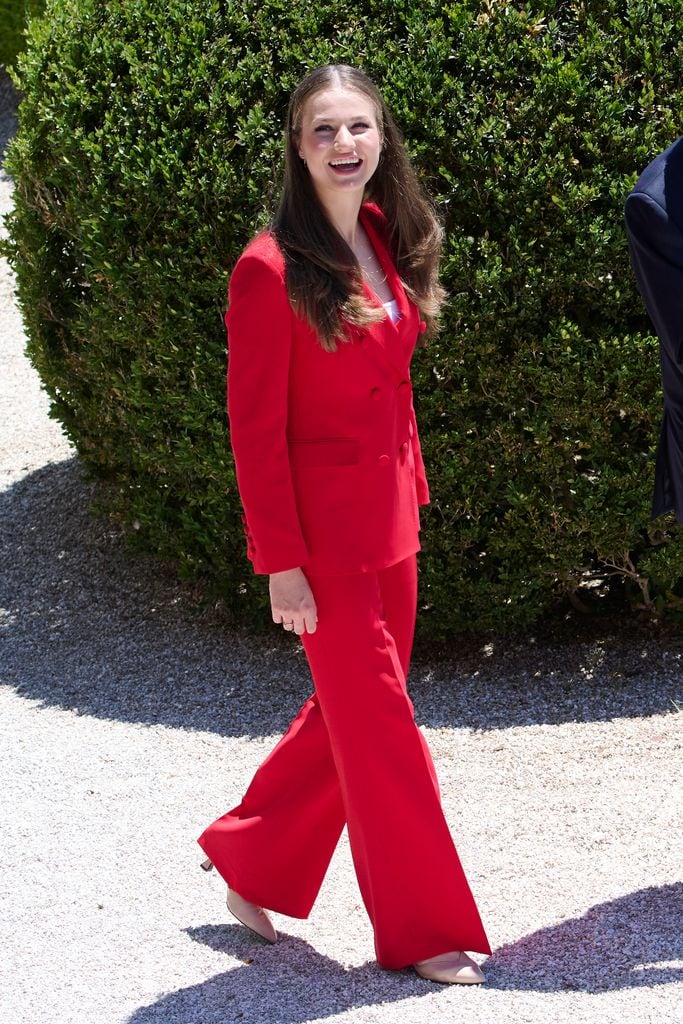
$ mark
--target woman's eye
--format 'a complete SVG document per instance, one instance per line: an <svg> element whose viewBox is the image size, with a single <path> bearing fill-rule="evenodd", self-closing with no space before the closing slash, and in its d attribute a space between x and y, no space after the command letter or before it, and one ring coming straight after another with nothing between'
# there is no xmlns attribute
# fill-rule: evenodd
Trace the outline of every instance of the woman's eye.
<svg viewBox="0 0 683 1024"><path fill-rule="evenodd" d="M353 123L350 127L352 131L364 131L369 129L369 124L361 121ZM324 124L320 124L314 129L315 133L331 132L335 130L332 125Z"/></svg>

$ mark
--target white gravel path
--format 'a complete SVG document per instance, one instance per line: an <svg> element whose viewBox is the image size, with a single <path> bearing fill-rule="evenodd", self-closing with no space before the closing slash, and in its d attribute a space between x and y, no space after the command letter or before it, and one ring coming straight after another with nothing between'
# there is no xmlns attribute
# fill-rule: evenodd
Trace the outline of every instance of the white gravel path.
<svg viewBox="0 0 683 1024"><path fill-rule="evenodd" d="M447 660L417 659L411 680L417 715L432 746L444 793L444 806L494 946L484 988L440 987L411 973L378 970L344 838L310 920L275 919L283 938L274 948L254 940L226 914L221 880L201 873L195 837L210 820L237 801L251 774L309 692L306 664L292 637L255 643L227 628L154 562L126 555L115 528L87 514L91 493L24 356L21 322L13 305L11 274L0 267L1 420L0 427L0 822L2 849L0 936L0 1019L30 1024L300 1024L313 1021L393 1024L543 1022L658 1024L680 1020L683 977L680 712L683 641L629 624L623 629L580 622L554 636L539 629L536 639L469 646ZM0 75L0 135L12 131L12 90ZM0 210L9 208L11 183L0 171Z"/></svg>

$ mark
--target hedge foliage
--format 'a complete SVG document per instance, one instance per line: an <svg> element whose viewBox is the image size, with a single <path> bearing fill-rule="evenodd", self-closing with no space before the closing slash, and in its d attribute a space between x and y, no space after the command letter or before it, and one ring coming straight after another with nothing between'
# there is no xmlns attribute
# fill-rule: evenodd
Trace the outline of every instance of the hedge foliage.
<svg viewBox="0 0 683 1024"><path fill-rule="evenodd" d="M0 0L0 64L9 67L14 64L17 56L25 47L25 33L29 20L40 15L45 5L45 0Z"/></svg>
<svg viewBox="0 0 683 1024"><path fill-rule="evenodd" d="M9 166L17 187L9 244L33 360L52 399L52 408L89 470L103 480L103 502L144 546L176 561L182 573L212 578L237 616L250 615L265 602L264 580L253 577L246 561L224 411L224 307L227 275L241 249L265 219L278 168L285 103L292 86L313 66L329 61L359 64L377 81L401 123L409 148L443 211L447 234L443 281L451 294L442 333L413 363L419 417L433 500L424 517L422 636L526 624L606 567L651 605L674 604L683 543L670 522L649 523L653 465L661 412L657 347L629 266L622 210L624 197L644 165L683 132L683 62L679 0L623 0L505 3L494 0L365 0L333 0L317 6L295 0L50 0L46 19L21 61L20 85L26 96Z"/></svg>

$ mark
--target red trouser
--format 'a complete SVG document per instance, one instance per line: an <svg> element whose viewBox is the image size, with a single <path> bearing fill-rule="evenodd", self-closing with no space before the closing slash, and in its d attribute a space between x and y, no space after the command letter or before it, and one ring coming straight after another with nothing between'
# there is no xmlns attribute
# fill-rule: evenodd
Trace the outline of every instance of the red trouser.
<svg viewBox="0 0 683 1024"><path fill-rule="evenodd" d="M230 887L250 902L293 917L308 917L345 822L362 897L374 928L377 960L393 970L450 950L491 951L441 808L436 777L426 742L415 722L405 683L413 639L417 586L416 560L414 556L384 570L345 576L310 577L318 612L318 630L302 637L316 689L255 775L240 805L210 825L198 841Z"/></svg>

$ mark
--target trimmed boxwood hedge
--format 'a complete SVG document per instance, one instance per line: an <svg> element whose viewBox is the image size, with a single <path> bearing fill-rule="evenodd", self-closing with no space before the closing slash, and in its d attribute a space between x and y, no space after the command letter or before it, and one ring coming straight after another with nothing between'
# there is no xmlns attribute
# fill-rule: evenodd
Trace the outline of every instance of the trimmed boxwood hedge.
<svg viewBox="0 0 683 1024"><path fill-rule="evenodd" d="M45 0L0 0L0 65L8 67L13 65L17 56L23 49L25 45L25 36L28 20L41 14L45 4Z"/></svg>
<svg viewBox="0 0 683 1024"><path fill-rule="evenodd" d="M228 272L250 236L265 222L280 155L282 122L288 92L309 68L328 61L360 64L377 81L401 124L410 150L443 212L446 229L444 281L450 295L441 335L414 359L415 391L433 502L424 515L422 636L525 625L597 574L612 573L652 608L673 605L683 554L680 532L669 522L649 523L654 455L661 413L658 349L630 270L622 214L624 197L645 163L682 133L683 63L678 0L605 0L598 2L435 2L431 0L331 0L322 5L279 0L52 0L20 63L21 126L8 163L17 185L7 250L16 271L30 355L52 400L52 408L89 470L103 481L102 502L146 548L175 560L182 574L213 580L237 617L264 608L266 589L247 564L224 408L225 339L222 321Z"/></svg>

